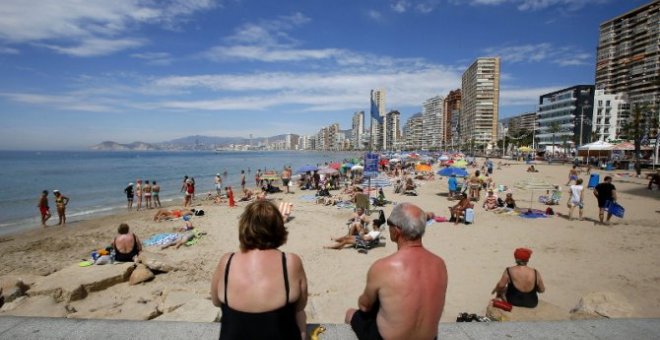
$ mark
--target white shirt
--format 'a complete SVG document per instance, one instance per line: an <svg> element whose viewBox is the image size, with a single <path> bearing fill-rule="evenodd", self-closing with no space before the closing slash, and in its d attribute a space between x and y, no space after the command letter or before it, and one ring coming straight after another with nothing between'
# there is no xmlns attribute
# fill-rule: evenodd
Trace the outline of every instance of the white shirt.
<svg viewBox="0 0 660 340"><path fill-rule="evenodd" d="M581 185L572 185L570 186L571 196L571 202L574 203L580 203L581 201L581 197L580 197L583 190L583 186Z"/></svg>

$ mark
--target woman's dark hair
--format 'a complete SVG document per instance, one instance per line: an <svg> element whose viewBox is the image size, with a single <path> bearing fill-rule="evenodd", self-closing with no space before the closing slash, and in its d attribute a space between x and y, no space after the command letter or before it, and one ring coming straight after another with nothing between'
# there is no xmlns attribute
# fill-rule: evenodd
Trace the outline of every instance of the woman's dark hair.
<svg viewBox="0 0 660 340"><path fill-rule="evenodd" d="M282 215L278 209L273 203L263 200L258 200L247 205L239 220L239 238L241 250L245 251L255 249L265 250L268 249L275 249L284 244L287 240L288 232L284 226L284 221Z"/></svg>
<svg viewBox="0 0 660 340"><path fill-rule="evenodd" d="M129 225L125 223L121 223L118 228L118 233L121 234L127 234L129 231Z"/></svg>

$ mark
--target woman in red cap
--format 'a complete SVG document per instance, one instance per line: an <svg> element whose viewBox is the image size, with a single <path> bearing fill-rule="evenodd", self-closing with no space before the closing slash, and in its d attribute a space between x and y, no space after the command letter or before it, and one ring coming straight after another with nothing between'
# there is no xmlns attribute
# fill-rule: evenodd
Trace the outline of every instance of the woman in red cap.
<svg viewBox="0 0 660 340"><path fill-rule="evenodd" d="M516 266L507 268L493 290L491 294L496 294L496 298L503 299L514 306L533 308L537 306L538 302L538 298L537 293L542 293L546 290L541 276L536 269L526 266L532 254L532 250L525 248L519 248L514 251L514 257L516 262Z"/></svg>

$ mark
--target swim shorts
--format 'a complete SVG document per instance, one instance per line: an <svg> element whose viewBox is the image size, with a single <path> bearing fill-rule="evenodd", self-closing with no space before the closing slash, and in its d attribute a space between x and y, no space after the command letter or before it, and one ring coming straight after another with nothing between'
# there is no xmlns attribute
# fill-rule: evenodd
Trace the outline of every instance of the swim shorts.
<svg viewBox="0 0 660 340"><path fill-rule="evenodd" d="M49 208L47 207L40 207L40 211L42 216L45 216L49 214L50 212L49 213Z"/></svg>
<svg viewBox="0 0 660 340"><path fill-rule="evenodd" d="M354 313L350 323L353 330L356 334L359 339L383 339L378 330L376 319L377 311L364 312L359 310Z"/></svg>
<svg viewBox="0 0 660 340"><path fill-rule="evenodd" d="M284 186L288 186L290 181L290 179L286 178L282 178L282 181Z"/></svg>

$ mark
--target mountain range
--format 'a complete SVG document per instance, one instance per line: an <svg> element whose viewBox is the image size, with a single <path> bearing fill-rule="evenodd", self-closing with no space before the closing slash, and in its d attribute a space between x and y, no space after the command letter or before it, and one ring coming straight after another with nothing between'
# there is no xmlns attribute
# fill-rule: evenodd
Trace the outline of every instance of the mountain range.
<svg viewBox="0 0 660 340"><path fill-rule="evenodd" d="M127 144L123 144L112 141L105 141L90 147L91 150L102 151L150 151L165 150L170 151L193 150L213 150L234 144L241 145L252 145L256 146L260 144L280 142L285 140L287 135L283 134L270 137L257 137L252 139L241 137L221 137L194 135L157 143L147 143L138 141Z"/></svg>

